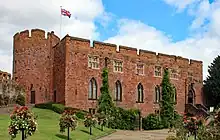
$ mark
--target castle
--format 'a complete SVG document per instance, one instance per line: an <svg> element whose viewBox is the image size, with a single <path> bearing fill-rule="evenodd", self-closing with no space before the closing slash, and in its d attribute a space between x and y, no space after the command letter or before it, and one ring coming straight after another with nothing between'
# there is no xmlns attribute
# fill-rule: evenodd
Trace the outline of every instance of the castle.
<svg viewBox="0 0 220 140"><path fill-rule="evenodd" d="M13 69L13 78L21 85L25 87L26 93L26 102L32 104L52 101L65 104L65 105L86 110L95 111L97 104L97 100L100 95L100 88L102 85L102 80L101 76L103 68L107 67L109 71L109 88L116 105L125 108L135 108L140 109L143 115L157 111L159 108L159 102L161 98L161 84L164 68L170 69L170 79L175 88L176 111L183 112L186 104L197 105L203 105L203 99L202 93L203 81L202 61L191 60L177 56L170 55L143 50L139 50L121 45L117 50L117 45L95 41L91 43L90 40L73 37L67 35L61 40L52 32L45 33L45 31L38 29L33 29L29 32L28 30L17 33L14 36Z"/></svg>

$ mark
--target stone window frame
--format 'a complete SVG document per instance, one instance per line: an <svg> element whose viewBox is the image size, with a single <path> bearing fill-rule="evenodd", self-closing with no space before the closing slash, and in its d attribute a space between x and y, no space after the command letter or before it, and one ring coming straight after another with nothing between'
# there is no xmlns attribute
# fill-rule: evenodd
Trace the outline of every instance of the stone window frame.
<svg viewBox="0 0 220 140"><path fill-rule="evenodd" d="M91 100L97 100L97 96L98 90L97 91L98 87L97 82L95 78L94 77L90 79L89 84L89 88L88 92L89 90L88 95L88 99Z"/></svg>
<svg viewBox="0 0 220 140"><path fill-rule="evenodd" d="M115 83L115 101L119 101L122 102L122 85L120 81L118 79Z"/></svg>
<svg viewBox="0 0 220 140"><path fill-rule="evenodd" d="M169 69L170 73L170 78L173 79L178 80L179 75L179 71L178 70L174 68L171 68ZM173 72L174 70L175 72L176 73Z"/></svg>
<svg viewBox="0 0 220 140"><path fill-rule="evenodd" d="M137 93L138 97L137 95L137 99L136 103L144 103L144 89L142 84L140 82L137 87Z"/></svg>
<svg viewBox="0 0 220 140"><path fill-rule="evenodd" d="M136 74L140 75L144 75L146 73L144 72L145 68L144 63L137 63L136 66ZM142 65L144 67L140 68L137 66L139 66ZM139 71L140 69L142 72L141 74Z"/></svg>
<svg viewBox="0 0 220 140"><path fill-rule="evenodd" d="M157 77L162 77L162 66L158 65L155 65L154 68L154 76ZM156 68L159 67L160 67L160 72L158 72ZM160 75L155 74L157 73L160 73Z"/></svg>
<svg viewBox="0 0 220 140"><path fill-rule="evenodd" d="M123 61L119 59L115 59L113 60L113 70L114 72L123 73ZM116 63L121 63L121 66ZM120 68L121 70L116 70L116 67L117 67L117 69L119 69ZM116 65L117 64L117 65Z"/></svg>
<svg viewBox="0 0 220 140"><path fill-rule="evenodd" d="M100 59L98 55L92 55L90 54L87 56L88 60L88 67L92 69L99 69L100 68L99 63L100 65L100 60L98 59ZM94 57L98 58L97 59L97 61L94 61ZM97 67L94 67L95 64Z"/></svg>
<svg viewBox="0 0 220 140"><path fill-rule="evenodd" d="M161 89L160 85L156 85L154 88L155 101L154 101L157 105L161 100ZM159 94L158 92L159 90Z"/></svg>

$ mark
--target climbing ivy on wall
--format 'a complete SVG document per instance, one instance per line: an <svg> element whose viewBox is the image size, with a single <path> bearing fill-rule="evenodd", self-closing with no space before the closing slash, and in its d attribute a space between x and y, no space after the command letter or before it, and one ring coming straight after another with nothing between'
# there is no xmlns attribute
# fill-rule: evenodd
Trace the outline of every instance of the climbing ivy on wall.
<svg viewBox="0 0 220 140"><path fill-rule="evenodd" d="M165 68L164 73L161 85L162 87L162 94L161 109L160 107L161 111L161 120L164 126L165 127L169 127L172 123L174 120L174 101L173 103L174 90L173 86L170 81L169 76L169 71L170 70L166 69Z"/></svg>
<svg viewBox="0 0 220 140"><path fill-rule="evenodd" d="M111 96L109 92L108 74L108 69L106 68L103 69L102 78L102 87L100 89L101 91L101 95L98 101L98 112L100 113L102 112L106 115L110 115L114 108L114 104Z"/></svg>

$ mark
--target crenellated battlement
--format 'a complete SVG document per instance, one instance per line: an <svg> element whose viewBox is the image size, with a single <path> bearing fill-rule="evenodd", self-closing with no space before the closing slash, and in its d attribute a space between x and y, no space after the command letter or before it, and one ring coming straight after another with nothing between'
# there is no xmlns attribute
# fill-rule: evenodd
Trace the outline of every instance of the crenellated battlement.
<svg viewBox="0 0 220 140"><path fill-rule="evenodd" d="M170 54L159 53L157 54L156 52L140 49L130 47L121 45L117 46L119 45L114 44L97 41L95 41L91 42L90 40L76 37L72 37L68 35L65 37L69 37L73 44L77 44L78 47L82 49L82 48L87 49L91 48L99 50L115 52L116 53L118 53L130 55L135 55L139 57L145 57L148 59L167 60L178 63L180 62L185 65L193 66L197 66L202 64L202 61L195 60L181 57L182 56L168 55ZM118 48L116 47L118 46Z"/></svg>
<svg viewBox="0 0 220 140"><path fill-rule="evenodd" d="M155 59L163 61L166 60L179 63L180 62L185 65L194 66L192 67L197 66L195 67L202 65L202 61L194 60L186 58L179 56L172 55L160 53L157 54L156 52L140 49L130 47L121 45L119 45L108 43L97 41L91 41L88 39L81 38L77 37L73 37L67 34L61 41L65 39L69 40L71 44L72 44L79 49L86 49L93 48L95 51L96 49L99 50L106 51L114 53L118 53L135 56L135 55L138 57L145 57L148 59ZM33 39L33 41L42 40L48 40L52 37L57 38L55 39L60 40L59 37L56 36L53 31L51 32L46 33L44 30L38 29L33 29L31 30L25 30L21 32L16 33L14 36L14 40L17 41L23 39Z"/></svg>
<svg viewBox="0 0 220 140"><path fill-rule="evenodd" d="M15 39L13 40L27 39L27 38L31 39L32 38L46 40L50 39L50 36L52 36L60 40L58 36L54 34L54 31L48 32L46 33L44 30L40 29L33 29L31 30L26 30L19 32L16 33L13 38Z"/></svg>

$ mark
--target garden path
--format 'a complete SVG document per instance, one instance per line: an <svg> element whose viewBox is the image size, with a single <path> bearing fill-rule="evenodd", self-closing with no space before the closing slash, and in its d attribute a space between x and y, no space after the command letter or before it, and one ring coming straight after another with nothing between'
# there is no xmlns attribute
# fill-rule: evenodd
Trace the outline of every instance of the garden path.
<svg viewBox="0 0 220 140"><path fill-rule="evenodd" d="M118 130L114 133L105 137L104 137L98 140L165 140L168 135L173 135L173 133L168 133L169 130L168 129L164 129L162 130L158 130L142 131L132 131Z"/></svg>

